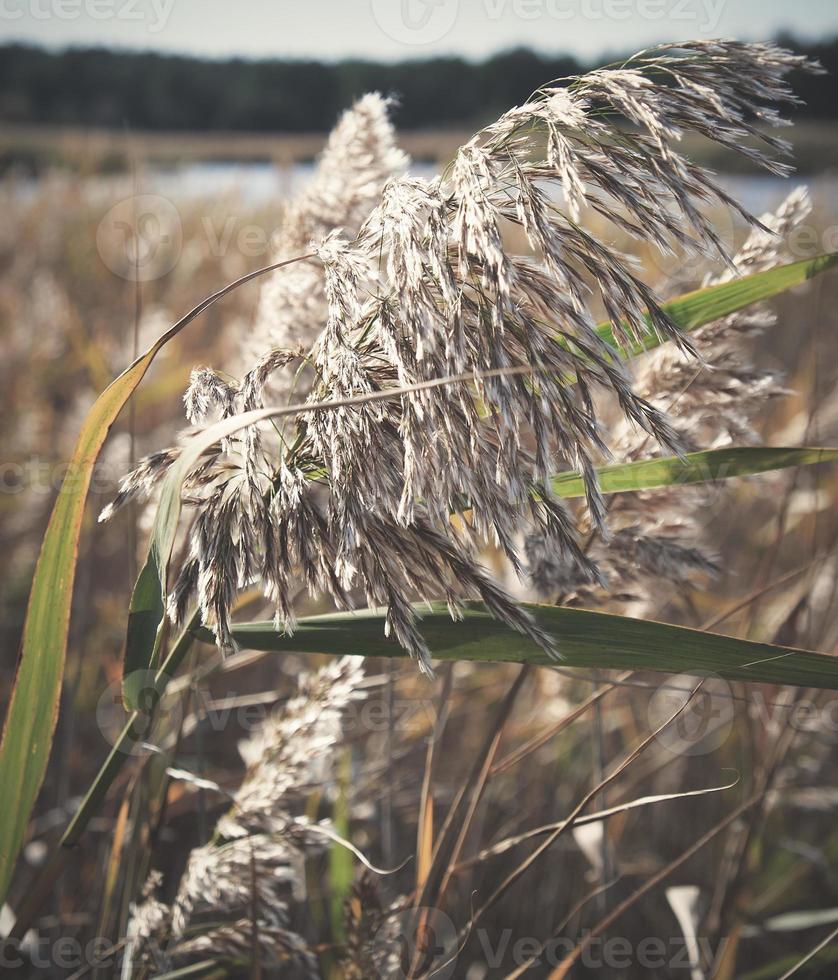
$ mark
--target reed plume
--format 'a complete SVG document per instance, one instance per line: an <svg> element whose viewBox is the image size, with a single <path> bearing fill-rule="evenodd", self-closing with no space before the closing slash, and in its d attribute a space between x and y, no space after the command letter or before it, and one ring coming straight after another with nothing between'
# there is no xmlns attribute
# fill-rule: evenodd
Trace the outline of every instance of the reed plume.
<svg viewBox="0 0 838 980"><path fill-rule="evenodd" d="M775 174L786 174L788 144L765 131L784 122L777 109L796 101L783 79L790 69L816 66L774 45L715 41L658 46L615 66L547 85L472 138L438 179L391 176L355 235L353 223L362 208L331 208L323 189L323 209L315 225L314 258L297 265L322 281L325 306L314 327L309 310L300 311L284 276L274 280L259 308L277 319L282 346L267 353L238 383L206 368L194 373L186 400L191 421L202 423L212 414L230 416L261 404L270 377L305 366L311 377L304 403L371 394L465 373L473 382L438 386L383 401L300 414L289 431L248 430L206 454L185 486L185 500L195 507L189 554L171 595L171 614L179 618L195 595L222 648L232 645L230 609L238 588L258 581L275 607L279 628L294 630L294 599L300 582L346 609L359 601L387 608L387 631L429 672L431 657L410 602L443 597L456 618L463 598L479 597L494 615L556 655L562 638L548 636L479 563L483 543L495 543L520 575L548 560L575 580L604 587L603 560L579 542L580 519L552 494L551 475L570 467L582 473L586 490L585 526L600 540L607 560L617 553L667 572L673 561L708 568L702 555L670 554L652 539L619 529L610 543L595 467L629 440L680 452L694 433L674 428L649 370L634 383L619 349L602 339L592 314L592 300L599 299L619 347L654 334L698 368L714 354L713 330L697 340L682 335L626 256L580 224L586 206L641 243L715 256L734 274L751 259L731 256L701 206L713 200L733 209L763 233L769 230L728 195L708 170L690 162L676 147L690 131L741 154ZM153 487L179 452L177 447L147 459L123 483L116 505ZM375 162L366 189L394 168L396 150L382 135ZM619 406L620 424L605 430L600 404L606 394ZM515 255L508 245L510 227L521 229L531 254ZM453 525L450 516L468 509L468 519Z"/></svg>
<svg viewBox="0 0 838 980"><path fill-rule="evenodd" d="M145 885L143 900L134 907L129 924L127 963L163 973L209 957L224 961L253 963L255 941L262 967L281 967L283 977L319 978L317 958L291 924L291 910L305 894L304 859L332 844L333 834L327 822L311 822L300 811L308 793L330 784L336 748L342 739L342 715L352 702L364 696L359 686L364 674L359 661L347 657L299 678L296 695L241 742L238 748L246 769L241 783L230 795L230 808L220 817L209 841L191 852L171 902L161 900L162 877L154 871Z"/></svg>

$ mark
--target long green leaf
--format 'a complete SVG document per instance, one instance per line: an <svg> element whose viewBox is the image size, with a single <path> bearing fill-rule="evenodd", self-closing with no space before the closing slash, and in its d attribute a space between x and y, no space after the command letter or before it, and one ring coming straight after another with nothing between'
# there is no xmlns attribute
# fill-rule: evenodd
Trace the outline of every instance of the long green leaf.
<svg viewBox="0 0 838 980"><path fill-rule="evenodd" d="M193 439L166 476L162 489L146 563L140 573L132 602L132 610L139 595L147 598L143 627L130 634L126 662L134 670L146 669L152 665L155 644L153 639L162 617L162 600L180 512L182 483L206 448L244 427L293 410L286 408L257 410L217 423ZM838 460L838 449L809 447L795 448L745 448L714 450L690 454L683 458L671 457L603 467L598 471L604 491L610 493L708 481L754 474L796 465L820 463ZM565 497L581 496L584 491L579 473L560 474L554 481L555 493ZM153 606L160 610L155 626L147 619ZM130 691L130 676L125 673L125 691Z"/></svg>
<svg viewBox="0 0 838 980"><path fill-rule="evenodd" d="M249 274L228 285L199 304L161 336L100 395L86 417L53 510L43 540L32 583L17 668L15 683L0 742L0 781L7 804L0 808L0 904L6 895L30 813L43 780L57 718L78 549L85 503L95 464L110 428L139 384L158 352L198 315L223 296L244 283L286 263L280 263Z"/></svg>
<svg viewBox="0 0 838 980"><path fill-rule="evenodd" d="M811 259L801 260L719 284L700 288L662 305L662 309L682 331L691 331L761 301L767 300L809 280L838 264L838 252L831 252ZM634 354L659 346L662 341L651 329L651 320L647 317L650 333L630 347L625 353ZM597 331L601 338L613 345L617 345L611 324L607 322L599 325Z"/></svg>
<svg viewBox="0 0 838 980"><path fill-rule="evenodd" d="M603 493L616 493L716 481L758 474L800 465L809 465L838 461L838 449L811 447L739 447L689 453L682 457L666 457L600 467L597 472ZM565 498L584 496L584 485L581 475L568 471L553 478L552 484L555 494Z"/></svg>
<svg viewBox="0 0 838 980"><path fill-rule="evenodd" d="M170 337L166 335L105 390L88 414L74 450L72 460L53 509L37 564L30 594L14 690L5 722L0 750L0 781L9 804L0 809L0 900L6 894L16 856L20 848L30 812L43 779L57 716L77 555L85 502L93 467L110 428L128 398L139 383L157 352Z"/></svg>
<svg viewBox="0 0 838 980"><path fill-rule="evenodd" d="M526 605L541 627L553 634L562 657L561 666L594 669L640 670L694 674L713 673L730 680L838 689L838 657L725 636L680 626L586 610L537 605ZM448 661L503 662L555 667L558 663L529 639L496 620L479 602L468 602L461 621L452 621L444 603L416 606L423 635L434 659ZM397 643L384 636L384 611L365 610L354 613L331 614L301 619L292 636L278 632L273 623L238 624L232 632L237 643L245 649L385 657L407 657ZM201 637L208 640L211 635L205 630Z"/></svg>

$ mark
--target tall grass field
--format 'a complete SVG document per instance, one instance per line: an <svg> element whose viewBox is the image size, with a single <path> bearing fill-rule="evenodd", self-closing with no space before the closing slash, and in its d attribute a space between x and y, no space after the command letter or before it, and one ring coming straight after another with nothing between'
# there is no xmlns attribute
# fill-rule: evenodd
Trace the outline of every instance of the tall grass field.
<svg viewBox="0 0 838 980"><path fill-rule="evenodd" d="M838 618L838 347L838 196L827 164L794 174L794 154L813 134L777 128L795 97L784 76L820 66L770 44L695 42L655 47L606 68L551 82L477 132L398 136L388 98L371 92L346 109L327 138L238 137L235 148L163 138L155 153L137 153L130 139L5 133L0 150L42 143L62 153L31 172L9 165L0 184L0 390L2 397L0 657L0 965L5 976L125 978L676 978L730 980L833 977L838 971Z"/></svg>

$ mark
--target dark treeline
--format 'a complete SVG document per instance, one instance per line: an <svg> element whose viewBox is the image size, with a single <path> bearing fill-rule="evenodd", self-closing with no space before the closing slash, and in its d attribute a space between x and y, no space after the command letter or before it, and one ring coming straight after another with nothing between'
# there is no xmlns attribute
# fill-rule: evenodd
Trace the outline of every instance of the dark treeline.
<svg viewBox="0 0 838 980"><path fill-rule="evenodd" d="M0 46L0 120L7 122L82 125L159 130L232 130L278 132L319 132L330 128L338 113L361 93L375 89L399 97L397 124L404 129L470 124L488 118L521 101L545 81L590 68L568 55L544 56L523 48L509 51L475 64L456 57L386 64L355 60L332 63L293 61L205 60L191 57L79 48L56 52L25 45ZM805 115L820 118L838 117L835 82L838 71L838 38L806 46L784 37L783 43L819 58L831 76L792 78L795 90L806 102Z"/></svg>

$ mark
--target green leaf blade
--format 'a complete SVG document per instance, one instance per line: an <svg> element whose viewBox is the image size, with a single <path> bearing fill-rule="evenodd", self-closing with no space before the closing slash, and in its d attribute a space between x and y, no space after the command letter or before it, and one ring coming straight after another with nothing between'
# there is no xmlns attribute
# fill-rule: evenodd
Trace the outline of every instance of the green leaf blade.
<svg viewBox="0 0 838 980"><path fill-rule="evenodd" d="M146 373L159 351L207 308L240 285L298 259L290 259L249 273L206 298L164 333L98 396L84 421L48 524L33 576L13 690L0 741L0 784L10 804L0 808L0 905L5 899L29 818L45 774L58 714L78 551L86 500L96 462L112 425Z"/></svg>
<svg viewBox="0 0 838 980"><path fill-rule="evenodd" d="M416 606L422 633L435 660L528 664L538 666L650 671L693 674L714 673L728 680L838 689L838 657L716 634L680 626L588 610L525 604L540 625L554 636L563 660L557 662L529 639L494 619L480 602L468 602L461 621L452 621L443 602ZM352 613L329 614L300 620L292 636L279 633L271 622L236 625L233 637L243 648L273 652L294 652L383 657L407 657L405 651L384 635L384 612L370 609ZM200 635L209 642L209 632Z"/></svg>
<svg viewBox="0 0 838 980"><path fill-rule="evenodd" d="M838 251L778 266L765 271L745 276L723 283L700 288L662 305L662 309L682 331L688 332L729 315L756 303L770 299L821 274L838 265ZM662 341L653 331L627 348L626 354L630 356L658 347ZM610 323L606 322L597 326L597 332L603 340L615 347L619 347ZM647 315L646 319L651 331L652 324Z"/></svg>
<svg viewBox="0 0 838 980"><path fill-rule="evenodd" d="M733 447L690 453L682 457L665 457L600 467L597 471L602 492L609 494L661 488L668 486L715 482L737 477L750 476L800 465L814 465L838 461L838 449L817 447ZM569 498L584 496L584 484L581 476L573 471L557 475L552 482L553 491L559 496Z"/></svg>
<svg viewBox="0 0 838 980"><path fill-rule="evenodd" d="M29 816L44 777L57 718L78 550L85 504L94 466L109 430L165 340L161 339L119 377L98 398L85 421L52 512L36 566L27 609L15 683L0 742L0 784L11 804L0 809L0 903L8 891L15 860L23 841Z"/></svg>

